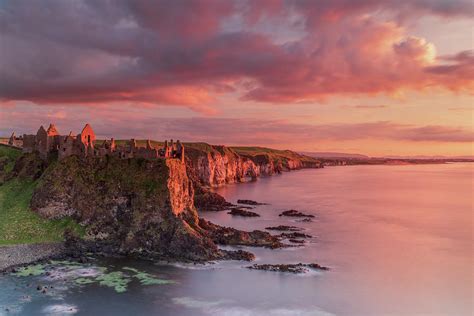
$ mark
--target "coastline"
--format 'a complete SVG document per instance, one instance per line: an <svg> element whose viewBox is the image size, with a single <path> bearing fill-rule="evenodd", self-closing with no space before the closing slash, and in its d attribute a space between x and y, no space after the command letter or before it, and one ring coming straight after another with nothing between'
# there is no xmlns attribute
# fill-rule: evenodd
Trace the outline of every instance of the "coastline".
<svg viewBox="0 0 474 316"><path fill-rule="evenodd" d="M60 256L65 252L64 243L41 243L37 244L19 244L0 246L0 272L4 272L16 267L31 264L36 262L54 257Z"/></svg>

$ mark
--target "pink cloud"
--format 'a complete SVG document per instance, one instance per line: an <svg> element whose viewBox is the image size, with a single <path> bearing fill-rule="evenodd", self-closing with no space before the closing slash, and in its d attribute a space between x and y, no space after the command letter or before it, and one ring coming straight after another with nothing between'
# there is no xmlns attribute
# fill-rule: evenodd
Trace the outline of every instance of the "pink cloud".
<svg viewBox="0 0 474 316"><path fill-rule="evenodd" d="M217 96L233 93L245 100L279 103L306 102L338 95L390 94L405 90L444 89L470 92L474 87L472 52L466 52L436 59L434 46L425 40L408 35L402 21L428 15L447 17L473 17L473 8L469 1L381 1L370 0L356 1L342 0L327 2L303 1L205 1L163 1L69 2L49 0L40 5L26 1L6 1L0 8L0 35L2 39L2 57L0 61L0 101L25 100L41 104L94 104L110 102L134 103L146 106L159 104L182 106L208 113L215 112ZM281 43L276 42L273 35L251 27L264 20L270 23L302 23L304 32L297 38ZM227 29L223 28L224 21L233 21ZM299 22L291 22L296 15Z"/></svg>

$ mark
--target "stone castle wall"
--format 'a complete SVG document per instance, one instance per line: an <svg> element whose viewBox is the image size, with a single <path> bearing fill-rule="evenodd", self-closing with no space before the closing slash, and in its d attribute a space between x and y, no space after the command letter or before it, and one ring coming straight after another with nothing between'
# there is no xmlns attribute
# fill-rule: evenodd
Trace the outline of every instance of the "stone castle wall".
<svg viewBox="0 0 474 316"><path fill-rule="evenodd" d="M133 138L126 145L117 146L114 139L106 140L101 144L97 146L95 133L90 125L86 124L80 134L74 135L71 132L68 136L60 135L54 125L50 124L49 128L46 131L42 125L36 135L29 135L25 134L21 137L16 137L13 133L9 141L10 145L22 147L24 153L38 152L43 159L45 159L52 154L57 154L60 160L72 155L84 157L95 157L116 156L123 159L132 158L156 159L177 158L184 162L184 146L179 140L175 143L166 141L162 148L154 148L148 139L146 147L141 147L137 146L136 142Z"/></svg>

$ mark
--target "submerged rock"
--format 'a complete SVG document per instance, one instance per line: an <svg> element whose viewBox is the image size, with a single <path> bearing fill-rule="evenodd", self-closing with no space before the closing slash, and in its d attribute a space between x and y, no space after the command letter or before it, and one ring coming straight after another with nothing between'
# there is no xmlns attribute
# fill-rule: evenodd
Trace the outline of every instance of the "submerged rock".
<svg viewBox="0 0 474 316"><path fill-rule="evenodd" d="M293 232L289 233L282 233L277 237L286 238L294 239L299 238L312 238L312 236L311 235L298 232Z"/></svg>
<svg viewBox="0 0 474 316"><path fill-rule="evenodd" d="M279 225L280 226L268 227L264 228L268 230L283 231L301 231L304 229L295 226Z"/></svg>
<svg viewBox="0 0 474 316"><path fill-rule="evenodd" d="M269 205L266 203L262 203L251 200L241 199L237 200L237 202L238 204L251 205L255 206L260 205Z"/></svg>
<svg viewBox="0 0 474 316"><path fill-rule="evenodd" d="M241 208L233 208L228 214L235 216L252 217L260 217L260 215L256 213L255 212L247 211Z"/></svg>
<svg viewBox="0 0 474 316"><path fill-rule="evenodd" d="M251 269L269 271L279 272L294 273L298 274L299 273L305 273L309 271L309 269L314 269L326 271L330 269L320 265L316 263L303 264L302 262L297 264L255 264L251 266L247 266L246 268Z"/></svg>
<svg viewBox="0 0 474 316"><path fill-rule="evenodd" d="M313 218L316 216L309 214L305 214L297 210L293 210L293 209L291 210L287 210L278 215L281 216L296 217L300 217Z"/></svg>
<svg viewBox="0 0 474 316"><path fill-rule="evenodd" d="M303 244L305 243L305 240L297 239L288 239L288 241L292 243Z"/></svg>
<svg viewBox="0 0 474 316"><path fill-rule="evenodd" d="M310 218L302 218L304 219L295 220L298 222L304 222L302 223L307 222L312 222L312 219Z"/></svg>

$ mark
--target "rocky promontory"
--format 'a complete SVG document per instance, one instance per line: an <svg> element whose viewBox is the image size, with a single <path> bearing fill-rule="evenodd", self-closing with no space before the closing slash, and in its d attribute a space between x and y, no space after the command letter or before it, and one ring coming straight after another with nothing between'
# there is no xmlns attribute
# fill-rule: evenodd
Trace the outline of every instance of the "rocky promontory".
<svg viewBox="0 0 474 316"><path fill-rule="evenodd" d="M48 232L49 222L55 230L51 235L34 235L29 242L60 242L64 231L65 242L61 244L61 253L52 255L84 258L90 253L108 256L129 256L154 260L163 260L197 262L232 259L241 260L253 260L253 254L242 250L234 251L220 249L217 245L235 245L273 248L291 247L281 241L295 236L273 236L268 232L257 230L248 232L228 227L223 227L199 218L198 211L229 211L232 216L259 217L258 213L248 210L265 203L248 200L239 200L235 206L213 191L211 187L234 182L241 182L300 168L317 168L321 166L318 160L289 151L281 151L255 147L236 147L214 146L202 143L186 144L185 160L172 157L156 159L148 159L140 157L120 157L116 155L69 155L58 159L58 153L53 151L46 157L37 151L23 153L17 148L5 148L0 155L2 159L0 185L5 182L9 198L14 200L15 192L20 192L21 187L28 188L22 196L23 213L34 212L40 216L39 220L32 220L24 225L44 225L41 231Z"/></svg>
<svg viewBox="0 0 474 316"><path fill-rule="evenodd" d="M124 255L144 258L200 262L212 260L228 259L251 260L253 255L244 251L228 251L219 249L217 244L230 245L247 245L277 248L282 246L278 238L261 231L246 232L213 224L199 218L194 203L194 185L188 176L186 164L177 159L146 160L141 158L121 159L114 157L85 157L70 156L60 161L53 159L42 161L35 153L23 155L17 159L11 177L30 177L36 179L37 183L30 202L30 208L44 218L54 220L65 218L71 218L85 228L84 236L69 235L66 242L66 249L72 254L78 255L89 252L106 255ZM219 196L209 192L223 207L231 205Z"/></svg>

